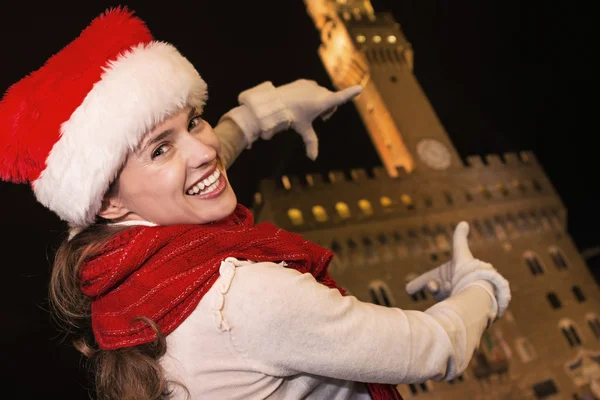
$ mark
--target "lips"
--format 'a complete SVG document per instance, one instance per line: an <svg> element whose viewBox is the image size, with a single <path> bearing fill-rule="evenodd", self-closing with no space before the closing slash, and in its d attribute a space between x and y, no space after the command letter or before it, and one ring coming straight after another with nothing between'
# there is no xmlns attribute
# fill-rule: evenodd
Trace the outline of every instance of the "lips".
<svg viewBox="0 0 600 400"><path fill-rule="evenodd" d="M193 195L206 194L211 192L215 190L221 180L223 179L221 175L222 175L219 169L215 169L213 173L203 180L197 183L185 193L188 195Z"/></svg>
<svg viewBox="0 0 600 400"><path fill-rule="evenodd" d="M200 184L206 186L208 186L203 184L203 181L211 176L215 171L217 167L217 162L215 162L206 173L191 185L185 190L186 194L197 185Z"/></svg>

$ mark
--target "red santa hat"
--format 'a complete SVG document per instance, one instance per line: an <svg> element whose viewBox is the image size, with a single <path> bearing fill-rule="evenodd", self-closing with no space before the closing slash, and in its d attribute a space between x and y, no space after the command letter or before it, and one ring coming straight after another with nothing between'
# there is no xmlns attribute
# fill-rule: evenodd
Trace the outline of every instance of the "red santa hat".
<svg viewBox="0 0 600 400"><path fill-rule="evenodd" d="M93 20L77 38L48 60L44 65L9 88L0 103L0 179L17 183L31 183L36 199L72 226L84 227L94 222L107 190L116 177L129 152L136 148L144 135L167 116L185 106L195 106L201 110L207 98L207 86L191 63L170 44L155 40L143 21L125 8L109 9Z"/></svg>

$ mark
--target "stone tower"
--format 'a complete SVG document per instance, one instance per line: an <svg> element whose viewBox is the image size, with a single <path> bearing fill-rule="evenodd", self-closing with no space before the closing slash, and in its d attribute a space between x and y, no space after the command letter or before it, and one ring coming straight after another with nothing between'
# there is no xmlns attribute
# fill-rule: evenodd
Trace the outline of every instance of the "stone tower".
<svg viewBox="0 0 600 400"><path fill-rule="evenodd" d="M398 386L405 399L586 399L600 396L600 293L593 277L566 230L567 210L532 152L466 157L464 164L412 72L413 54L411 47L391 14L374 12L369 0L305 0L306 7L322 37L319 55L334 85L338 90L360 82L366 89L353 101L381 158L383 167L372 170L332 171L323 175L286 176L262 182L255 199L254 211L257 221L268 221L331 249L337 254L330 268L333 277L359 299L390 307L424 310L435 303L426 291L410 297L403 289L407 280L448 260L451 256L451 234L458 221L465 220L471 224L470 246L475 256L492 263L511 283L513 299L507 313L484 334L480 345L464 375L450 382L423 382Z"/></svg>

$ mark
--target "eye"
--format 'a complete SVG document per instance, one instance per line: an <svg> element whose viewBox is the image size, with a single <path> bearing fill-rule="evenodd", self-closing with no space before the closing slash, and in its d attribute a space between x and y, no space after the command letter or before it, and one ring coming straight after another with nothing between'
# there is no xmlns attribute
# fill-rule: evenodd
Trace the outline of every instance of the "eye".
<svg viewBox="0 0 600 400"><path fill-rule="evenodd" d="M164 154L168 151L167 144L162 144L153 151L151 155L151 159L155 159L155 158L160 156Z"/></svg>
<svg viewBox="0 0 600 400"><path fill-rule="evenodd" d="M200 126L201 126L204 121L201 118L199 114L191 119L188 126L188 130L190 130L190 131Z"/></svg>

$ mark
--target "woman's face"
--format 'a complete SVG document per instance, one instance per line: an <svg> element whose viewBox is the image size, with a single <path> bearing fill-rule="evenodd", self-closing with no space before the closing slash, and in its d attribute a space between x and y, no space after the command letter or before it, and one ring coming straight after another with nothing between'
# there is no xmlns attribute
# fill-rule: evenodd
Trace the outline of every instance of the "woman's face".
<svg viewBox="0 0 600 400"><path fill-rule="evenodd" d="M121 212L121 220L146 220L161 225L186 224L202 224L219 220L231 214L238 201L227 179L225 168L219 159L220 147L218 138L210 125L199 117L196 109L186 108L168 118L145 136L137 150L130 154L119 176L113 202Z"/></svg>

